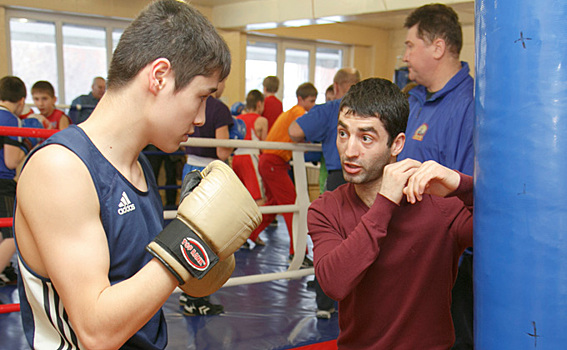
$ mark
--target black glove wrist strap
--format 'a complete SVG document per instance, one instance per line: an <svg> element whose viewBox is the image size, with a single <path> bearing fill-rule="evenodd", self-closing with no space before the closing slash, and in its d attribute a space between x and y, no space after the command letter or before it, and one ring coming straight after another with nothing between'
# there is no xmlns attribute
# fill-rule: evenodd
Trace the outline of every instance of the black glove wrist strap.
<svg viewBox="0 0 567 350"><path fill-rule="evenodd" d="M188 271L196 278L200 279L205 275L216 265L219 260L218 256L214 252L192 229L179 219L176 218L153 240L171 255Z"/></svg>

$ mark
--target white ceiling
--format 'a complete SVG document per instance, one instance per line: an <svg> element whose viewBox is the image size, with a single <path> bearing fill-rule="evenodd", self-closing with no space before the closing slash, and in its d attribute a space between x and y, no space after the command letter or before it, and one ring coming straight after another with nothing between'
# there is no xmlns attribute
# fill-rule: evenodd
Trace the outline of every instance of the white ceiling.
<svg viewBox="0 0 567 350"><path fill-rule="evenodd" d="M403 28L403 24L406 17L414 8L430 2L422 0L395 0L401 3L414 3L416 7L401 10L373 12L351 15L335 14L341 16L341 22L346 22L363 26L376 27L384 29L399 29ZM271 6L279 0L189 0L191 3L212 8L222 9L228 5L232 5L231 10L236 6L246 6L252 3L258 3L259 8ZM470 25L474 23L474 1L453 0L439 1L447 3L458 13L460 21L464 25ZM388 0L367 0L367 3L373 3L388 2ZM326 0L332 2L337 1L341 2L350 0ZM216 23L214 24L222 27L222 23ZM303 0L306 2L310 0Z"/></svg>
<svg viewBox="0 0 567 350"><path fill-rule="evenodd" d="M363 14L354 16L347 16L346 19L349 22L355 23L359 25L382 28L385 29L398 29L402 28L406 17L410 14L412 10L404 10L384 12ZM459 19L462 25L470 25L474 24L474 3L470 3L452 4L451 7L456 11L459 16Z"/></svg>

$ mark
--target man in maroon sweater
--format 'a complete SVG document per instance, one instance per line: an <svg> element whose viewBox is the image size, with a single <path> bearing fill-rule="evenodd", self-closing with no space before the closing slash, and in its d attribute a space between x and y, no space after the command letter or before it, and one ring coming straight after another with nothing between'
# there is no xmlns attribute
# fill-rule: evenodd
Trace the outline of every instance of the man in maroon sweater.
<svg viewBox="0 0 567 350"><path fill-rule="evenodd" d="M331 192L327 192L312 203L308 215L308 229L314 243L315 273L325 293L339 302L339 349L450 349L455 340L450 310L452 287L456 277L459 257L465 248L472 245L472 178L430 161L421 163L410 158L396 163L396 157L404 147L406 126L409 110L407 100L399 89L388 80L371 78L354 85L341 101L337 137L337 144L344 176L348 183Z"/></svg>

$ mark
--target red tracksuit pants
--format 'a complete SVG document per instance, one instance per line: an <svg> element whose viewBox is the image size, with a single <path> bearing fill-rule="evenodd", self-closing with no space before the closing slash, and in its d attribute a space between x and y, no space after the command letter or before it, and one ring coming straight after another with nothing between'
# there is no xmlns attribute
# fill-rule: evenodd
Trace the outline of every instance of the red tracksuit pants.
<svg viewBox="0 0 567 350"><path fill-rule="evenodd" d="M265 205L287 205L295 203L296 195L295 188L288 172L290 169L290 165L277 155L268 153L262 153L259 158L259 162L258 169L263 181L265 191L266 201ZM255 241L260 233L275 219L276 214L263 214L263 220L257 229L252 232L250 239ZM294 254L293 244L292 225L293 213L283 213L290 239L290 254Z"/></svg>

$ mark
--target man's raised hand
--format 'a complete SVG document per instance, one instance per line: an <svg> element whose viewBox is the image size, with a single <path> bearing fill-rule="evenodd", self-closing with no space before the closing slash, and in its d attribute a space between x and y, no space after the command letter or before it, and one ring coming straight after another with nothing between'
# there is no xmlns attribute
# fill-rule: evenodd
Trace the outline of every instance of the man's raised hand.
<svg viewBox="0 0 567 350"><path fill-rule="evenodd" d="M408 202L413 204L423 199L423 193L444 197L457 189L460 183L460 177L457 172L441 165L434 161L426 161L417 169L412 173L407 182L407 185L403 188L403 192L407 197Z"/></svg>

